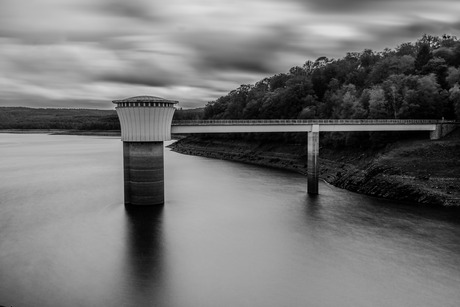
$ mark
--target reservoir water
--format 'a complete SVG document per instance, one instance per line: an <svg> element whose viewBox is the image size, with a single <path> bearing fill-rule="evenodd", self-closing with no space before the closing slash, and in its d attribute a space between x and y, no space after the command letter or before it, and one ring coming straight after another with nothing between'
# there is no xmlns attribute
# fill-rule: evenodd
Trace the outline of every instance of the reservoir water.
<svg viewBox="0 0 460 307"><path fill-rule="evenodd" d="M35 134L0 134L0 306L175 306L179 307L234 306L460 306L460 219L458 214L430 209L421 209L359 195L321 183L319 196L313 198L306 195L306 178L297 174L247 165L178 154L165 148L165 173L166 205L161 209L142 211L126 211L123 203L122 144L119 138L82 136L58 136Z"/></svg>

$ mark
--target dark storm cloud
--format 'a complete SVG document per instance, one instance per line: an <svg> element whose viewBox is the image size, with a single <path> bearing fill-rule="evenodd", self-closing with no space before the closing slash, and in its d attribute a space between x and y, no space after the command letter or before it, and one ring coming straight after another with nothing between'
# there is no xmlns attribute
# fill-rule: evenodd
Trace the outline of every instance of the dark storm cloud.
<svg viewBox="0 0 460 307"><path fill-rule="evenodd" d="M171 86L175 84L170 78L160 75L156 74L152 72L148 73L139 74L139 72L124 72L122 73L109 73L105 74L99 78L99 81L113 82L118 83L150 86L153 87L167 87Z"/></svg>
<svg viewBox="0 0 460 307"><path fill-rule="evenodd" d="M160 15L156 14L153 8L155 2L142 0L131 0L127 1L121 0L105 0L100 4L95 4L94 6L90 6L90 9L96 8L102 14L113 14L113 15L149 21L149 22L161 19Z"/></svg>
<svg viewBox="0 0 460 307"><path fill-rule="evenodd" d="M280 50L286 51L288 41L292 38L292 34L287 27L272 27L259 30L252 33L227 32L201 31L197 33L188 33L180 37L180 42L195 51L194 58L194 63L198 69L211 70L219 70L242 71L267 74L275 71L278 65L277 62Z"/></svg>
<svg viewBox="0 0 460 307"><path fill-rule="evenodd" d="M254 46L249 46L241 44L236 48L229 48L225 49L217 48L208 48L201 51L198 60L195 64L198 69L209 70L218 70L241 71L260 73L269 73L273 71L274 64L273 66L274 55L269 52L263 52L262 49L254 49Z"/></svg>
<svg viewBox="0 0 460 307"><path fill-rule="evenodd" d="M342 13L354 11L354 12L365 11L371 8L380 7L388 7L400 3L410 3L416 6L421 0L290 0L302 4L306 8L313 11L317 11L321 13L327 12Z"/></svg>
<svg viewBox="0 0 460 307"><path fill-rule="evenodd" d="M423 21L419 21L400 28L401 34L404 34L410 37L419 36L420 38L422 34L440 35L448 33L452 33L454 31L458 31L460 23L437 22L426 20Z"/></svg>
<svg viewBox="0 0 460 307"><path fill-rule="evenodd" d="M398 2L398 0L343 0L294 0L292 1L297 2L305 6L306 8L323 12L335 12L358 11L365 10L380 3L385 2L386 5L396 2ZM417 0L413 0L412 2L417 2Z"/></svg>

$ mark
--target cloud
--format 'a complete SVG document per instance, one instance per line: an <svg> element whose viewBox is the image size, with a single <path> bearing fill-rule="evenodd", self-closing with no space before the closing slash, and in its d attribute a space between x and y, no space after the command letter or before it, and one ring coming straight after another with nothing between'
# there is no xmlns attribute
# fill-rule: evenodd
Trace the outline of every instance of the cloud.
<svg viewBox="0 0 460 307"><path fill-rule="evenodd" d="M147 72L145 71L140 74L136 72L123 73L113 74L106 74L101 77L100 81L106 81L110 82L131 84L144 85L154 87L167 87L172 85L172 83L161 75L157 75L153 72Z"/></svg>
<svg viewBox="0 0 460 307"><path fill-rule="evenodd" d="M179 38L184 47L190 49L193 53L192 63L199 69L210 70L239 70L251 72L264 73L268 73L273 72L276 66L277 54L285 39L282 32L275 29L267 29L266 31L258 33L242 33L203 31L192 33L188 33Z"/></svg>
<svg viewBox="0 0 460 307"><path fill-rule="evenodd" d="M322 12L342 12L357 11L365 10L378 4L382 0L294 0L294 1L306 6L306 8L312 10ZM390 4L399 1L397 0L386 0L386 5L392 5Z"/></svg>
<svg viewBox="0 0 460 307"><path fill-rule="evenodd" d="M174 76L174 73L149 64L148 62L142 63L143 62L134 63L134 62L124 66L124 68L120 68L116 70L113 69L109 71L101 73L98 77L98 81L143 85L153 87L169 87L176 85L180 82L180 76Z"/></svg>
<svg viewBox="0 0 460 307"><path fill-rule="evenodd" d="M0 0L0 57L1 73L0 104L16 104L46 106L65 106L88 105L112 107L110 100L143 94L158 96L181 101L182 106L201 106L243 84L256 82L275 73L286 72L292 67L322 56L336 58L343 57L349 51L359 51L369 48L377 51L419 38L424 33L439 35L446 33L456 35L459 29L460 2L452 0L429 1L403 0L378 1L374 0L290 0L286 1L264 0L237 0L224 2L212 0L170 0L163 2L144 0L123 1L119 0L38 0L25 2L10 0Z"/></svg>
<svg viewBox="0 0 460 307"><path fill-rule="evenodd" d="M124 1L116 0L104 0L103 2L87 0L40 0L30 1L26 3L10 0L1 0L0 5L0 36L19 39L25 43L36 44L48 44L72 41L97 42L115 37L154 33L153 29L161 31L161 27L155 26L161 24L162 15L158 14L155 6L151 1L141 0Z"/></svg>
<svg viewBox="0 0 460 307"><path fill-rule="evenodd" d="M88 4L89 11L90 10L94 9L99 10L100 14L111 14L117 16L125 17L148 21L150 22L159 17L159 16L155 14L155 2L152 1L136 0L125 1L121 0L105 0L100 2L102 4Z"/></svg>
<svg viewBox="0 0 460 307"><path fill-rule="evenodd" d="M340 14L359 13L372 11L381 13L382 11L391 12L395 15L405 14L410 15L411 11L417 11L421 8L432 7L445 11L447 7L458 5L458 0L440 0L436 1L426 0L357 0L290 0L301 5L307 10L321 14ZM361 17L366 18L366 15Z"/></svg>

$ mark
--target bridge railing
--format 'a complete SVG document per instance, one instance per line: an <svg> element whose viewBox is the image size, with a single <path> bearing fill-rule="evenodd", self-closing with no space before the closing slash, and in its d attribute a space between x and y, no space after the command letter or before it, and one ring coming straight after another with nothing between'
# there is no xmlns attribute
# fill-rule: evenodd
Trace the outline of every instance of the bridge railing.
<svg viewBox="0 0 460 307"><path fill-rule="evenodd" d="M456 124L460 124L460 121L450 120L420 119L270 119L268 120L175 120L172 122L172 126L204 125L303 125L320 124L324 125L349 124L376 124L374 125L383 124Z"/></svg>

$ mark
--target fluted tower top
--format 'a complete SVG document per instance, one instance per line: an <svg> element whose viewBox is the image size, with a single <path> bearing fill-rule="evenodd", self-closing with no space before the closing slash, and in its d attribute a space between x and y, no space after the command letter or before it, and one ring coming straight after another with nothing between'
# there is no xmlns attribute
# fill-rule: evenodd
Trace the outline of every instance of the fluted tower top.
<svg viewBox="0 0 460 307"><path fill-rule="evenodd" d="M112 100L115 105L121 126L121 140L128 142L154 142L171 140L171 124L173 115L175 110L174 105L179 102L154 96L136 96L134 97L118 100Z"/></svg>
<svg viewBox="0 0 460 307"><path fill-rule="evenodd" d="M154 96L149 96L146 95L142 96L136 96L119 100L115 100L112 102L118 105L124 103L128 104L139 103L158 103L177 104L178 102L179 101L168 100L160 97Z"/></svg>

